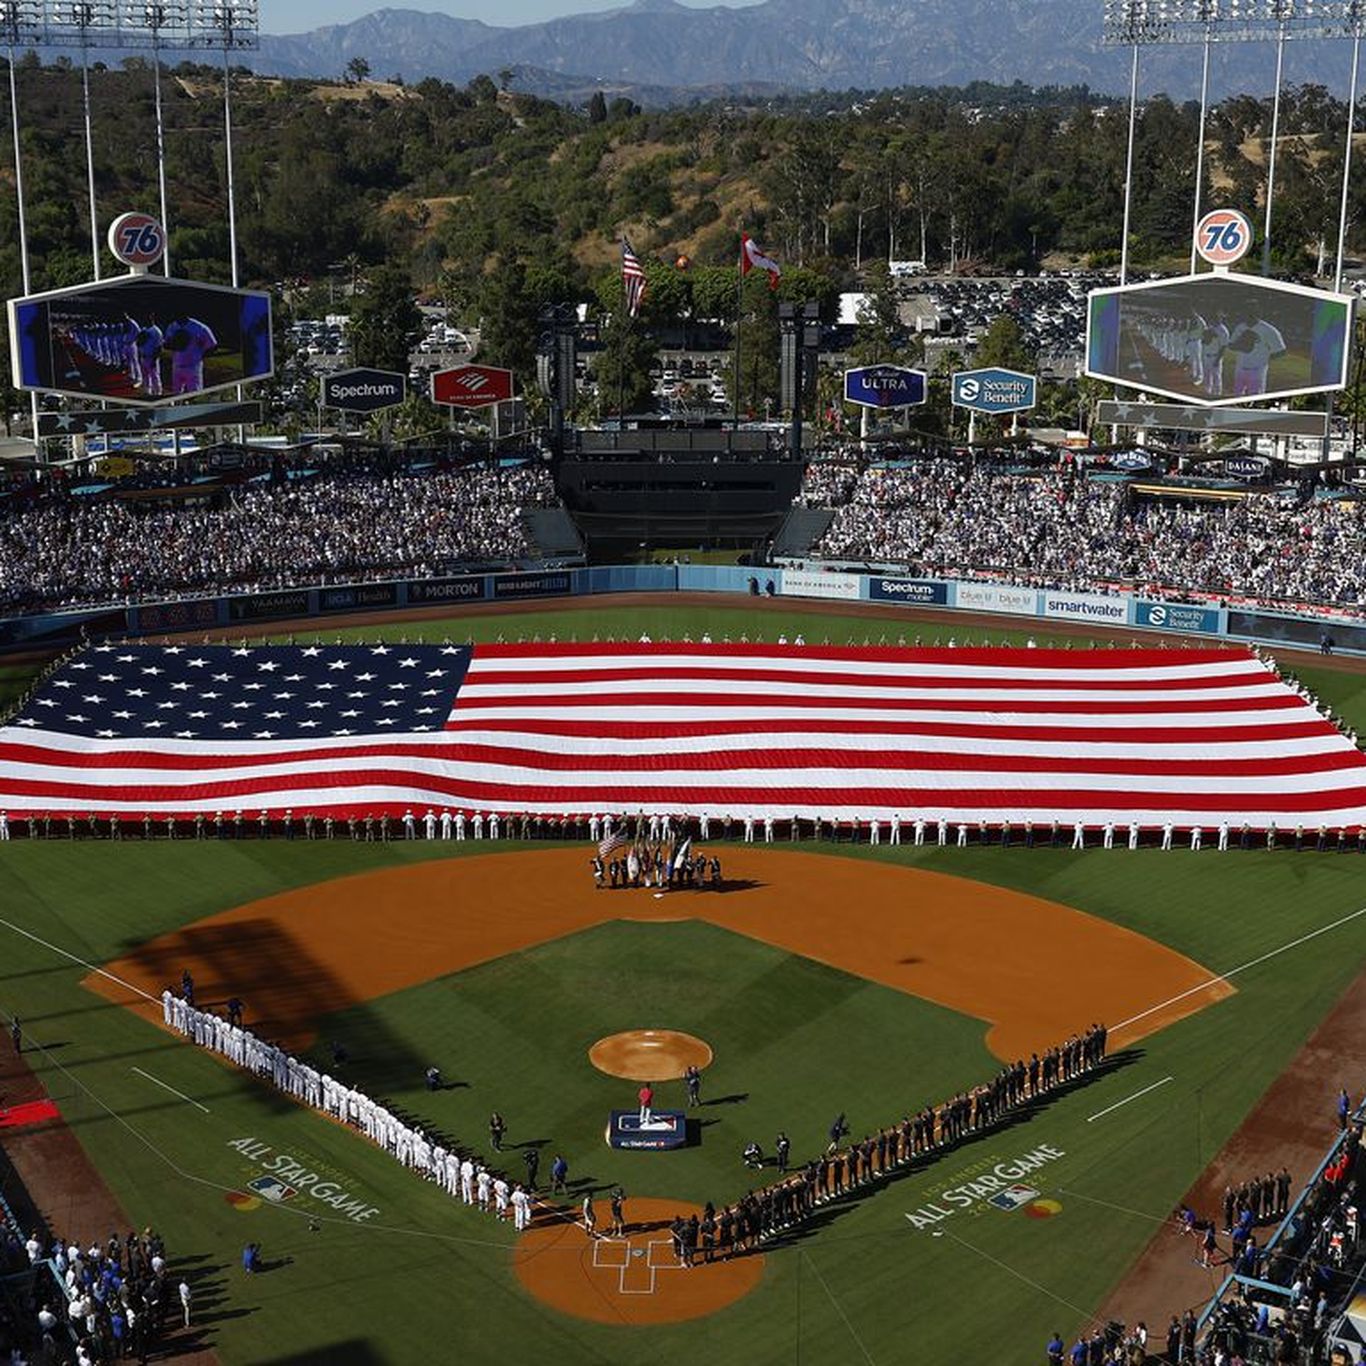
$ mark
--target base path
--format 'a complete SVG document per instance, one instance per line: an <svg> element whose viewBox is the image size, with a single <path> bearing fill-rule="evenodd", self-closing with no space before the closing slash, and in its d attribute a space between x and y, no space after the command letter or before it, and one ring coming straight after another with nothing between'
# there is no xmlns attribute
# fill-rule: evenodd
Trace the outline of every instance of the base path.
<svg viewBox="0 0 1366 1366"><path fill-rule="evenodd" d="M676 1216L702 1215L701 1208L670 1200L634 1197L625 1204L626 1225L623 1236L610 1236L610 1208L607 1202L594 1202L598 1236L590 1238L568 1213L532 1228L519 1239L514 1252L514 1268L522 1286L539 1300L569 1315L598 1322L625 1325L644 1325L677 1322L714 1313L746 1295L760 1283L764 1272L764 1255L757 1253L707 1265L699 1259L691 1268L679 1265L668 1227Z"/></svg>
<svg viewBox="0 0 1366 1366"><path fill-rule="evenodd" d="M546 848L416 863L302 887L220 913L149 942L108 966L109 973L154 998L149 1002L108 977L91 973L84 985L161 1022L160 992L191 969L200 1003L219 1003L239 991L248 995L251 1027L297 1051L309 1047L322 1016L612 920L701 920L985 1021L987 1046L1003 1061L1027 1056L1099 1021L1143 1017L1113 1038L1121 1047L1230 995L1234 989L1199 964L1155 941L1078 910L1009 889L889 863L747 846L725 850L725 884L669 891L595 889L585 846ZM1041 983L1069 981L1068 991L1042 990Z"/></svg>
<svg viewBox="0 0 1366 1366"><path fill-rule="evenodd" d="M1339 1131L1335 1103L1340 1085L1358 1083L1366 1071L1366 976L1364 972L1348 987L1329 1014L1182 1199L1201 1219L1216 1218L1219 1248L1214 1267L1205 1270L1198 1265L1198 1247L1193 1238L1181 1233L1175 1219L1154 1237L1096 1315L1099 1321L1145 1322L1156 1339L1172 1316L1190 1308L1200 1311L1228 1275L1229 1238L1222 1233L1222 1202L1224 1187L1288 1167L1297 1192L1312 1175ZM1264 1243L1276 1225L1270 1222L1257 1230L1258 1241Z"/></svg>

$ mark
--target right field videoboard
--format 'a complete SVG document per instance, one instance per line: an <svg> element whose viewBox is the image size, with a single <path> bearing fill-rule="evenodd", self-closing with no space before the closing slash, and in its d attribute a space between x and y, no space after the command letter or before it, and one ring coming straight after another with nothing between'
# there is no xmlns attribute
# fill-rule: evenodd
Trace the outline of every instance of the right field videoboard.
<svg viewBox="0 0 1366 1366"><path fill-rule="evenodd" d="M1216 271L1164 281L1095 291L1089 296L1086 375L1150 393L1201 405L1245 403L1345 387L1353 320L1353 296Z"/></svg>

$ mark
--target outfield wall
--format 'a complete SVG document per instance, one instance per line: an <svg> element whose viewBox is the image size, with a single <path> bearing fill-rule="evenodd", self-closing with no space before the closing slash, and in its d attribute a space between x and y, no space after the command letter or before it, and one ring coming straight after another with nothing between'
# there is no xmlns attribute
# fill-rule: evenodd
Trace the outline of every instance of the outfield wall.
<svg viewBox="0 0 1366 1366"><path fill-rule="evenodd" d="M1107 595L1025 587L985 580L959 580L798 568L663 564L545 569L312 586L41 614L0 620L0 653L59 649L85 638L153 635L181 631L229 632L243 625L312 618L322 627L330 617L411 609L625 593L701 592L857 603L903 604L911 608L1003 615L1036 621L1042 631L1055 622L1254 642L1274 646L1316 649L1325 630L1331 633L1336 651L1366 656L1366 620L1164 601L1128 594Z"/></svg>

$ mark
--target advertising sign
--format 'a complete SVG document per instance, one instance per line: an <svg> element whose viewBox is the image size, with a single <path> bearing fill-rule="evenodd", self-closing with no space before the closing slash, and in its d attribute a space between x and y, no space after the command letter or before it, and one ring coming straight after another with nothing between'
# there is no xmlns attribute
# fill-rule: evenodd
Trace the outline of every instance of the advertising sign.
<svg viewBox="0 0 1366 1366"><path fill-rule="evenodd" d="M485 578L481 575L475 575L421 580L410 580L407 585L408 601L412 604L480 600L485 596Z"/></svg>
<svg viewBox="0 0 1366 1366"><path fill-rule="evenodd" d="M1217 609L1195 605L1140 601L1135 602L1135 626L1188 633L1217 634L1220 629L1220 614Z"/></svg>
<svg viewBox="0 0 1366 1366"><path fill-rule="evenodd" d="M309 614L309 594L307 590L287 590L285 591L245 595L228 599L228 613L230 621L241 621L294 616L305 616Z"/></svg>
<svg viewBox="0 0 1366 1366"><path fill-rule="evenodd" d="M1036 615L1039 594L1034 589L972 581L956 583L955 606L981 611L1022 615Z"/></svg>
<svg viewBox="0 0 1366 1366"><path fill-rule="evenodd" d="M1223 461L1225 473L1230 476L1242 479L1256 479L1265 477L1270 467L1268 462L1265 458L1249 456L1230 456Z"/></svg>
<svg viewBox="0 0 1366 1366"><path fill-rule="evenodd" d="M793 570L784 570L781 579L781 592L785 595L792 595L847 600L857 600L860 596L860 581L857 575Z"/></svg>
<svg viewBox="0 0 1366 1366"><path fill-rule="evenodd" d="M141 275L8 301L14 386L20 389L145 406L157 406L268 377L273 371L271 308L268 294Z"/></svg>
<svg viewBox="0 0 1366 1366"><path fill-rule="evenodd" d="M325 407L356 413L372 413L400 404L406 396L406 376L400 373L362 367L339 371L325 375L322 382L322 402Z"/></svg>
<svg viewBox="0 0 1366 1366"><path fill-rule="evenodd" d="M844 400L849 403L872 408L897 408L923 404L926 400L926 372L890 364L879 364L847 370L844 374Z"/></svg>
<svg viewBox="0 0 1366 1366"><path fill-rule="evenodd" d="M1128 600L1123 598L1059 592L1048 590L1043 593L1042 610L1044 616L1062 619L1095 621L1106 623L1128 624Z"/></svg>
<svg viewBox="0 0 1366 1366"><path fill-rule="evenodd" d="M1091 377L1210 408L1344 388L1353 318L1353 296L1222 272L1212 272L1160 282L1093 291L1089 297L1085 373Z"/></svg>
<svg viewBox="0 0 1366 1366"><path fill-rule="evenodd" d="M130 212L119 215L108 228L107 241L110 251L120 262L138 270L144 270L161 259L165 248L165 232L160 222L150 215L138 212Z"/></svg>
<svg viewBox="0 0 1366 1366"><path fill-rule="evenodd" d="M398 586L394 583L379 583L323 588L319 590L319 612L323 613L384 607L396 605L398 600Z"/></svg>
<svg viewBox="0 0 1366 1366"><path fill-rule="evenodd" d="M872 600L879 601L900 602L911 606L922 605L945 606L948 600L948 587L946 583L937 581L872 577L869 581L869 595Z"/></svg>
<svg viewBox="0 0 1366 1366"><path fill-rule="evenodd" d="M1196 251L1204 260L1217 267L1228 268L1241 259L1251 247L1253 239L1253 228L1247 216L1235 209L1215 209L1202 216L1197 225L1195 236Z"/></svg>
<svg viewBox="0 0 1366 1366"><path fill-rule="evenodd" d="M571 592L572 577L566 571L552 573L499 575L494 580L494 598L499 599L567 594Z"/></svg>
<svg viewBox="0 0 1366 1366"><path fill-rule="evenodd" d="M506 369L482 365L466 365L433 372L431 379L431 398L435 404L471 409L480 408L511 400L513 394L513 371Z"/></svg>
<svg viewBox="0 0 1366 1366"><path fill-rule="evenodd" d="M952 376L952 402L954 406L985 414L1001 414L1032 409L1036 402L1037 379L1033 376L998 367L992 367L956 373Z"/></svg>

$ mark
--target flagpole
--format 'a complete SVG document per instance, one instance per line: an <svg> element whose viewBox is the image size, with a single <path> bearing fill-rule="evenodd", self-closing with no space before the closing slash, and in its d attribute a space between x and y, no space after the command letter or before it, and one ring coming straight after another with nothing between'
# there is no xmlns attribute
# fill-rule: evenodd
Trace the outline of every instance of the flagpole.
<svg viewBox="0 0 1366 1366"><path fill-rule="evenodd" d="M733 371L733 428L739 430L741 368L740 347L741 316L743 304L744 260L743 231L742 234L739 255L737 261L737 303L735 325Z"/></svg>
<svg viewBox="0 0 1366 1366"><path fill-rule="evenodd" d="M633 317L623 300L623 332L620 340L618 362L619 367L618 402L619 432L624 430L624 415L625 371L626 349Z"/></svg>

